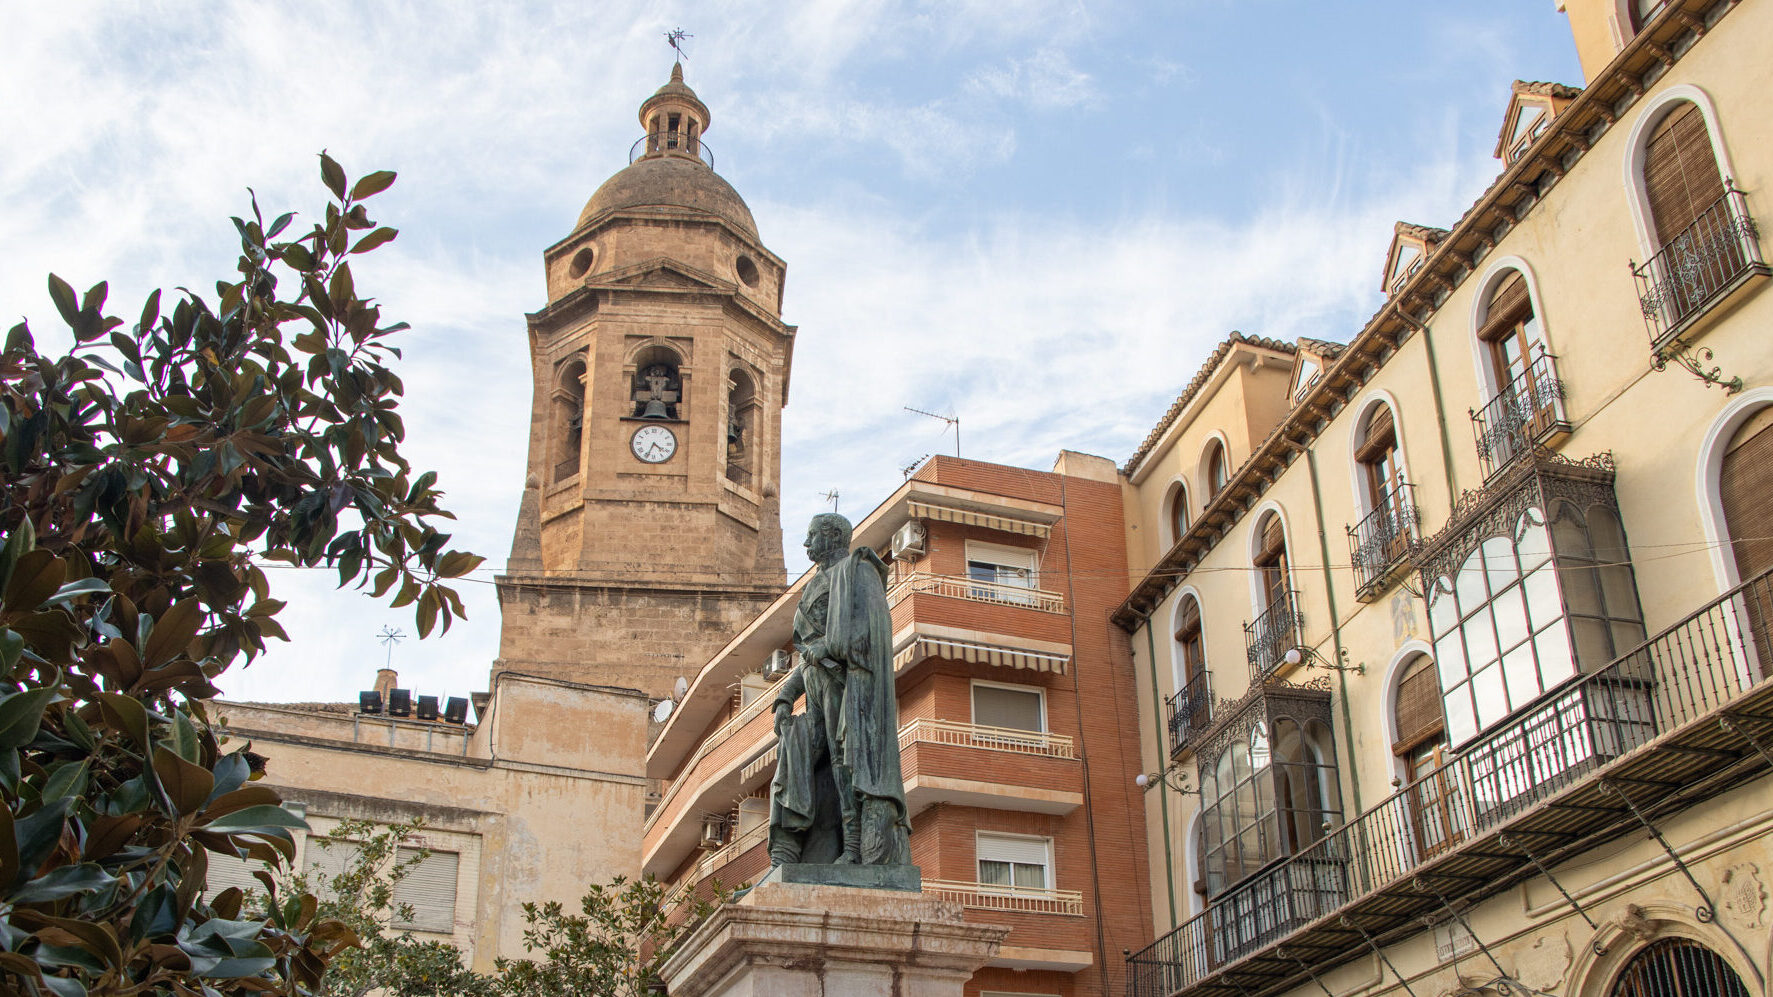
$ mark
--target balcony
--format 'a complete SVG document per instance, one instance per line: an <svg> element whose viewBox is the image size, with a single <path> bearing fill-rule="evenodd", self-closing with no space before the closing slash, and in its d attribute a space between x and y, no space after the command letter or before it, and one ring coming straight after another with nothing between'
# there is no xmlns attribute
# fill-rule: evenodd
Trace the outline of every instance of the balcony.
<svg viewBox="0 0 1773 997"><path fill-rule="evenodd" d="M924 879L923 890L924 894L972 908L1025 913L1061 915L1080 917L1084 914L1081 892L968 882Z"/></svg>
<svg viewBox="0 0 1773 997"><path fill-rule="evenodd" d="M1675 339L1692 330L1708 313L1756 277L1765 277L1771 272L1760 254L1757 226L1748 213L1743 195L1727 181L1724 195L1645 263L1632 266L1651 345L1659 360Z"/></svg>
<svg viewBox="0 0 1773 997"><path fill-rule="evenodd" d="M1571 430L1563 411L1564 385L1557 375L1554 356L1542 352L1479 410L1471 413L1479 458L1486 479L1500 472L1519 456L1549 442L1553 437Z"/></svg>
<svg viewBox="0 0 1773 997"><path fill-rule="evenodd" d="M1064 735L919 717L901 726L898 736L908 808L914 813L938 803L1053 814L1068 813L1082 803L1081 776L1073 739Z"/></svg>
<svg viewBox="0 0 1773 997"><path fill-rule="evenodd" d="M1236 887L1202 913L1129 958L1128 994L1132 997L1266 997L1310 982L1312 976L1367 954L1371 944L1388 945L1424 930L1424 919L1450 904L1477 903L1620 835L1644 831L1637 812L1660 818L1742 784L1767 768L1761 749L1773 735L1773 689L1759 648L1773 647L1773 576L1772 570L1731 591L1607 665L1555 690L1463 752L1309 847Z"/></svg>
<svg viewBox="0 0 1773 997"><path fill-rule="evenodd" d="M1064 613L1065 605L1063 595L1059 593L999 582L956 576L915 573L893 585L888 594L889 606L895 606L914 593L925 593L999 605L1029 608L1051 613Z"/></svg>
<svg viewBox="0 0 1773 997"><path fill-rule="evenodd" d="M1193 744L1209 727L1212 719L1212 700L1209 674L1203 670L1174 695L1166 699L1167 720L1172 758Z"/></svg>
<svg viewBox="0 0 1773 997"><path fill-rule="evenodd" d="M1298 593L1289 589L1253 621L1245 624L1246 652L1253 683L1261 683L1274 673L1283 662L1287 651L1303 644L1301 637L1302 619L1298 609Z"/></svg>
<svg viewBox="0 0 1773 997"><path fill-rule="evenodd" d="M1414 531L1421 518L1415 502L1413 485L1401 485L1390 497L1388 502L1374 509L1355 526L1347 528L1357 585L1357 598L1364 602L1377 598L1397 577Z"/></svg>

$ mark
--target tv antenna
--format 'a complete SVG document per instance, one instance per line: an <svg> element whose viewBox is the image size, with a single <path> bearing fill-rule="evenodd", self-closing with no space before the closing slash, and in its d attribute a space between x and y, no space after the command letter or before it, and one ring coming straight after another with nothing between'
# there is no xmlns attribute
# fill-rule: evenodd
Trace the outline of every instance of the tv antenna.
<svg viewBox="0 0 1773 997"><path fill-rule="evenodd" d="M670 47L674 50L679 61L688 57L683 45L686 40L694 37L680 28L676 28L664 34Z"/></svg>
<svg viewBox="0 0 1773 997"><path fill-rule="evenodd" d="M394 647L406 636L403 631L386 624L379 633L378 639L387 649L387 657L385 667L391 668L391 657Z"/></svg>
<svg viewBox="0 0 1773 997"><path fill-rule="evenodd" d="M955 456L960 457L960 420L957 414L949 415L944 415L904 405L904 410L942 421L954 428L956 437L956 447Z"/></svg>
<svg viewBox="0 0 1773 997"><path fill-rule="evenodd" d="M832 490L820 493L821 498L832 503L832 512L838 511L840 492L834 488Z"/></svg>
<svg viewBox="0 0 1773 997"><path fill-rule="evenodd" d="M907 479L932 455L926 454L900 467L901 474Z"/></svg>

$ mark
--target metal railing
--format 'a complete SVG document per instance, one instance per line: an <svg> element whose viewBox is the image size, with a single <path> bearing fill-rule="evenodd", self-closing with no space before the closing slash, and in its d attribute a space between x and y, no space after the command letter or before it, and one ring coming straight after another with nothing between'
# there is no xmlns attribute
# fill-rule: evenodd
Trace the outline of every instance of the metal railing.
<svg viewBox="0 0 1773 997"><path fill-rule="evenodd" d="M1570 428L1563 415L1564 384L1558 376L1554 356L1541 351L1529 364L1480 409L1471 413L1479 458L1486 478L1498 473L1520 455L1530 451L1555 433Z"/></svg>
<svg viewBox="0 0 1773 997"><path fill-rule="evenodd" d="M691 135L682 131L662 130L648 133L634 143L630 151L630 163L649 155L672 155L697 159L710 168L714 166L712 153L699 135Z"/></svg>
<svg viewBox="0 0 1773 997"><path fill-rule="evenodd" d="M678 777L670 781L661 798L657 807L652 810L645 823L647 829L673 803L701 760L725 742L743 726L772 707L774 696L773 690L764 690L702 741L681 769ZM768 739L773 740L773 732L766 735Z"/></svg>
<svg viewBox="0 0 1773 997"><path fill-rule="evenodd" d="M1741 278L1753 272L1767 272L1759 250L1757 225L1748 213L1742 193L1727 179L1724 194L1642 265L1632 264L1632 271L1638 282L1639 300L1652 346L1660 349L1684 327L1720 300Z"/></svg>
<svg viewBox="0 0 1773 997"><path fill-rule="evenodd" d="M1773 570L1734 589L1609 664L1557 690L1433 770L1300 852L1213 899L1207 909L1129 958L1128 994L1137 997L1184 993L1228 963L1282 941L1302 927L1376 891L1410 877L1427 861L1508 831L1510 821L1666 733L1717 713L1762 680L1773 642Z"/></svg>
<svg viewBox="0 0 1773 997"><path fill-rule="evenodd" d="M1246 652L1253 682L1261 682L1280 666L1287 651L1302 644L1301 634L1302 620L1298 608L1297 591L1287 590L1253 621L1245 624Z"/></svg>
<svg viewBox="0 0 1773 997"><path fill-rule="evenodd" d="M954 745L1015 753L1068 759L1076 757L1073 739L1068 736L1028 730L980 725L919 717L902 726L898 734L901 749L917 742Z"/></svg>
<svg viewBox="0 0 1773 997"><path fill-rule="evenodd" d="M1187 746L1210 725L1212 718L1212 699L1209 673L1203 669L1175 694L1165 700L1168 712L1167 724L1170 740L1170 751L1173 756Z"/></svg>
<svg viewBox="0 0 1773 997"><path fill-rule="evenodd" d="M1013 912L1083 916L1082 892L968 882L924 879L921 887L924 894L969 907Z"/></svg>
<svg viewBox="0 0 1773 997"><path fill-rule="evenodd" d="M889 605L896 606L912 593L926 593L1000 605L1018 606L1056 613L1065 612L1065 601L1061 593L993 581L988 581L959 576L913 573L895 584L889 592Z"/></svg>
<svg viewBox="0 0 1773 997"><path fill-rule="evenodd" d="M1399 486L1379 505L1354 526L1347 528L1358 594L1365 596L1381 585L1393 567L1401 562L1408 549L1409 541L1421 517L1414 500L1414 485L1404 484Z"/></svg>
<svg viewBox="0 0 1773 997"><path fill-rule="evenodd" d="M751 848L768 841L769 824L765 822L757 825L740 834L736 835L733 840L710 852L699 861L691 878L692 882L706 878Z"/></svg>

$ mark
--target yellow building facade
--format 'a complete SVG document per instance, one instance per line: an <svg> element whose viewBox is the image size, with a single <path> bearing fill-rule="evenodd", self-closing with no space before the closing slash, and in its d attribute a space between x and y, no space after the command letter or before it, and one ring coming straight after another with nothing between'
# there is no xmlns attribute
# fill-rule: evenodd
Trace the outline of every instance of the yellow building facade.
<svg viewBox="0 0 1773 997"><path fill-rule="evenodd" d="M1447 229L1402 223L1383 258L1386 304L1345 344L1228 339L1122 470L1133 589L1114 619L1129 635L1139 674L1156 943L1129 957L1129 993L1144 995L1394 994L1726 995L1766 993L1773 939L1765 909L1773 808L1773 631L1773 500L1773 307L1760 224L1773 160L1773 121L1767 114L1773 10L1761 3L1564 1L1588 85L1516 83L1502 117L1499 180Z"/></svg>

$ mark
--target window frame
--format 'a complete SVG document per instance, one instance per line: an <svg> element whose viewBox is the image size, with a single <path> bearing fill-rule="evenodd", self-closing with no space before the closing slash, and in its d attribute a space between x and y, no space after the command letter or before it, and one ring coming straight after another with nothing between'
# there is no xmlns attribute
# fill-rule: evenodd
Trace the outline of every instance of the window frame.
<svg viewBox="0 0 1773 997"><path fill-rule="evenodd" d="M1203 509L1213 503L1229 484L1231 473L1228 445L1222 435L1214 433L1208 440L1200 458L1199 469L1204 497Z"/></svg>
<svg viewBox="0 0 1773 997"><path fill-rule="evenodd" d="M1026 731L1026 733L1043 735L1051 733L1047 704L1046 689L1041 686L1020 684L978 679L971 679L969 683L969 721L975 726L994 726L980 724L978 720L976 690L981 687L1007 690L1022 693L1034 693L1038 699L1039 729ZM1021 730L1017 728L995 728L1007 730Z"/></svg>
<svg viewBox="0 0 1773 997"><path fill-rule="evenodd" d="M1703 117L1714 159L1722 177L1728 182L1738 175L1732 163L1712 100L1706 92L1691 84L1680 82L1640 101L1641 106L1628 134L1625 154L1621 156L1622 184L1639 241L1642 260L1654 257L1663 247L1657 243L1654 224L1651 220L1647 188L1643 180L1648 140L1655 129L1667 115L1675 110L1671 105L1684 101L1697 105Z"/></svg>
<svg viewBox="0 0 1773 997"><path fill-rule="evenodd" d="M1054 840L1051 836L1031 835L995 831L975 830L975 851L974 864L976 880L981 893L993 893L1003 895L1027 894L1032 892L1049 893L1057 889L1056 880ZM1033 866L1034 864L1011 858L987 858L986 841L1022 843L1026 845L1038 842L1044 848L1044 857L1041 863L1043 886L1037 887L1015 886L1015 866ZM1010 866L1010 884L987 883L984 879L982 862L1002 862Z"/></svg>

